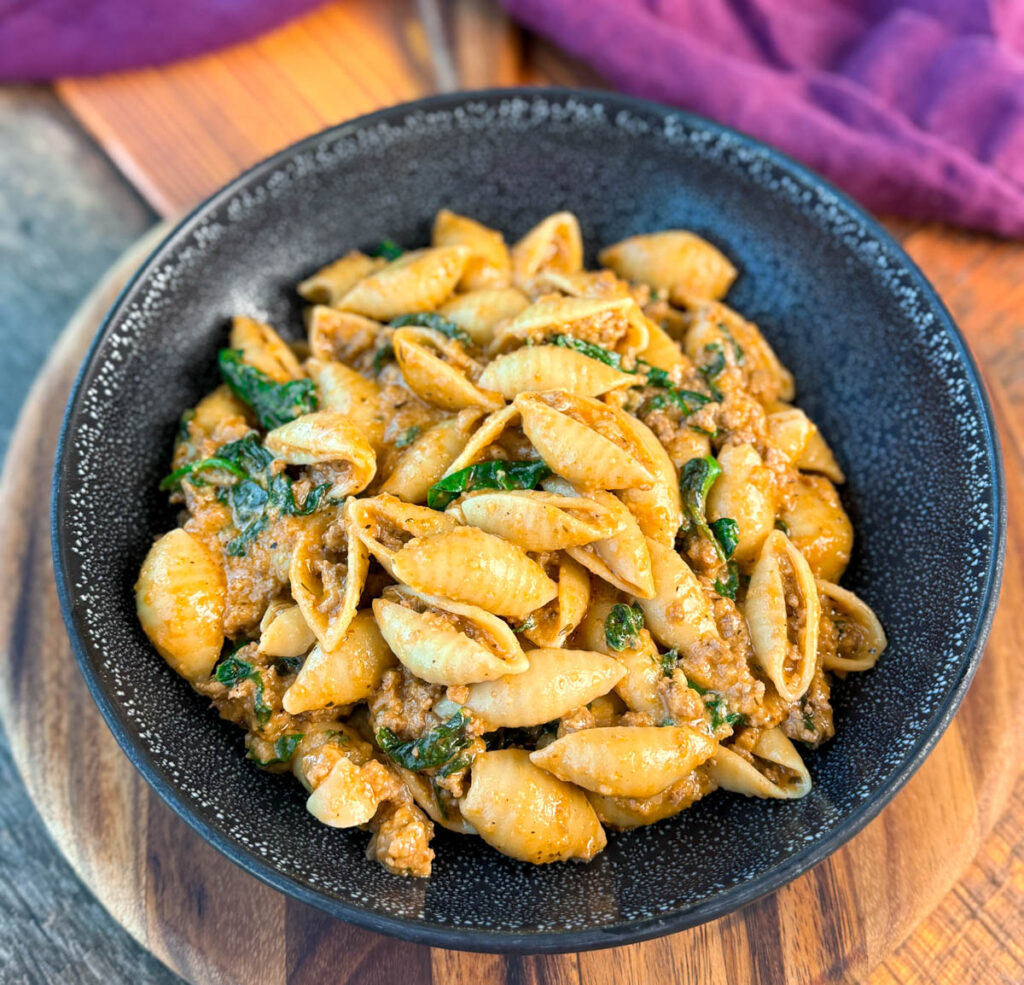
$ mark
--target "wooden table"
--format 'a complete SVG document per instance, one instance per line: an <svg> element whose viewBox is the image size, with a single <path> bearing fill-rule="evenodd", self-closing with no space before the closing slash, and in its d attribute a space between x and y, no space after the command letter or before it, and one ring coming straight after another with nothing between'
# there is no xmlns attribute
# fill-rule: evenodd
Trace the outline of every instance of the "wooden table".
<svg viewBox="0 0 1024 985"><path fill-rule="evenodd" d="M65 80L56 86L59 96L160 214L176 215L253 162L305 134L366 111L441 89L543 82L599 87L601 81L542 42L519 34L489 0L469 0L441 7L431 0L385 4L369 0L347 0L329 5L261 39L175 66L89 80ZM1024 253L1020 246L942 227L890 221L890 227L939 288L968 337L986 375L1003 437L1011 499L1011 535L1003 603L992 639L1019 652L1024 638L1019 612L1024 599L1015 506L1019 502L1024 434L1024 356L1019 303L1024 299ZM873 971L872 983L949 982L1024 982L1024 951L1018 938L1024 921L1024 783L1017 784L1008 810L961 881L914 933ZM580 982L590 980L579 961L556 959L518 964L517 975L528 982ZM487 958L474 965L483 979L496 968ZM1019 757L1006 765L1008 773L1019 769Z"/></svg>

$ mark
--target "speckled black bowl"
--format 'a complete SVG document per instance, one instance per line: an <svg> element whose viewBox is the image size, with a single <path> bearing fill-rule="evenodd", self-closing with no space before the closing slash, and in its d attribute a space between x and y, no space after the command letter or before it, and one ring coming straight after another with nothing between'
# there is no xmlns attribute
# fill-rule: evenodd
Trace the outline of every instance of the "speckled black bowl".
<svg viewBox="0 0 1024 985"><path fill-rule="evenodd" d="M55 472L54 551L62 608L82 671L116 738L153 787L200 834L241 866L286 893L367 928L443 947L530 952L594 948L653 937L717 917L778 887L827 856L872 818L916 769L951 719L980 656L997 595L1004 523L1001 469L991 414L975 367L945 308L910 260L874 221L820 178L749 138L683 113L609 94L524 90L442 96L376 113L309 138L246 173L191 214L151 256L117 301L89 354L69 405ZM597 247L633 233L677 226L696 230L723 248L741 271L729 301L759 324L796 376L799 402L821 426L850 479L843 493L858 539L846 582L874 606L890 637L890 649L873 672L852 676L834 689L837 738L807 758L815 790L799 802L766 802L718 793L672 820L610 838L607 851L589 865L526 866L502 857L476 839L438 834L435 874L429 881L394 879L364 857L366 833L329 830L306 813L298 783L260 772L244 759L241 732L218 718L151 650L135 619L132 586L150 539L175 523L157 482L166 469L178 414L217 382L214 357L232 313L246 312L295 334L301 325L294 285L325 261L388 236L407 245L426 243L432 215L445 205L518 236L546 213L567 208L579 216L591 260Z"/></svg>

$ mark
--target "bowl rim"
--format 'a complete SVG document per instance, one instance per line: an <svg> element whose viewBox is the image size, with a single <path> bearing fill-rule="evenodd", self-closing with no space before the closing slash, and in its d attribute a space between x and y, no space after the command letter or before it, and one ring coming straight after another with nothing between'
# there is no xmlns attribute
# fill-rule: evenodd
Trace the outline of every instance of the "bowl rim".
<svg viewBox="0 0 1024 985"><path fill-rule="evenodd" d="M934 288L900 244L868 212L823 177L773 147L729 127L675 107L614 92L553 86L549 87L498 87L438 94L386 107L310 134L248 168L185 214L153 249L118 294L89 347L70 392L57 443L50 508L51 544L59 604L73 652L89 691L121 749L164 803L204 840L251 875L288 896L361 928L413 942L447 949L499 953L563 953L619 946L677 932L725 916L775 891L818 864L852 838L887 805L922 764L952 720L977 670L997 606L1005 552L1007 511L1003 463L993 411L980 372L960 330ZM748 881L725 889L707 901L680 907L667 915L578 930L532 932L490 930L455 926L374 912L321 893L279 870L256 853L215 829L159 770L151 754L133 738L122 710L102 686L85 645L80 610L76 607L70 571L73 565L65 524L73 481L68 453L86 382L97 365L97 353L131 294L200 215L217 207L259 176L276 169L299 152L376 124L402 120L413 113L452 109L467 103L494 103L512 99L560 101L577 100L664 119L671 116L690 127L730 137L804 185L827 191L907 272L954 345L982 411L983 440L992 465L993 522L982 601L967 648L967 657L943 700L887 781L820 840Z"/></svg>

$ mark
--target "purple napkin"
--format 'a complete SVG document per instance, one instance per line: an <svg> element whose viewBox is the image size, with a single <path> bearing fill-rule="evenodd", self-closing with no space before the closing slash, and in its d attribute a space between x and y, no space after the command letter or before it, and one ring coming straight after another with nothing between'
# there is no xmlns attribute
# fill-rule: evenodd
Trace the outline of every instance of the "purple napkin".
<svg viewBox="0 0 1024 985"><path fill-rule="evenodd" d="M820 171L872 209L951 222L1024 237L1024 2L1020 0L501 0L514 17L588 63L622 90L696 111L765 140Z"/></svg>
<svg viewBox="0 0 1024 985"><path fill-rule="evenodd" d="M165 62L191 56L260 34L323 2L319 0L0 0L0 81L40 81L60 76L91 74Z"/></svg>

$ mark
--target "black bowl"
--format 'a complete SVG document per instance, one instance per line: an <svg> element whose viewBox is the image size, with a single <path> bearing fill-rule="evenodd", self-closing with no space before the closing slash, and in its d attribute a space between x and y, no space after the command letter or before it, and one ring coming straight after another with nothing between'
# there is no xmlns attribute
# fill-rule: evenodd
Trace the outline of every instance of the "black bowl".
<svg viewBox="0 0 1024 985"><path fill-rule="evenodd" d="M909 258L870 217L818 177L756 141L684 113L607 93L521 90L446 95L378 112L309 138L257 166L205 202L164 241L121 294L93 345L70 400L56 465L53 520L55 564L63 612L81 670L115 737L152 786L196 831L246 870L286 893L367 928L442 947L529 952L588 949L654 937L720 916L784 884L828 855L872 818L917 768L950 721L980 657L997 596L1005 521L1001 467L992 417L976 368L945 308ZM516 236L549 212L568 208L579 216L589 251L633 233L677 226L694 229L720 246L741 270L729 301L761 326L797 379L798 401L820 425L850 478L844 494L858 542L845 582L873 605L890 636L890 649L872 672L852 676L834 688L837 737L807 759L815 790L801 802L762 802L719 792L670 821L610 838L608 849L590 865L527 866L498 855L478 840L439 833L434 876L428 881L395 879L364 857L366 833L329 830L306 813L298 783L262 773L243 759L241 732L218 718L152 651L135 618L132 584L153 535L174 526L174 515L156 484L166 469L178 414L216 383L215 357L233 313L249 313L293 334L302 329L294 284L348 248L370 246L386 236L408 245L428 242L430 218L445 205Z"/></svg>

